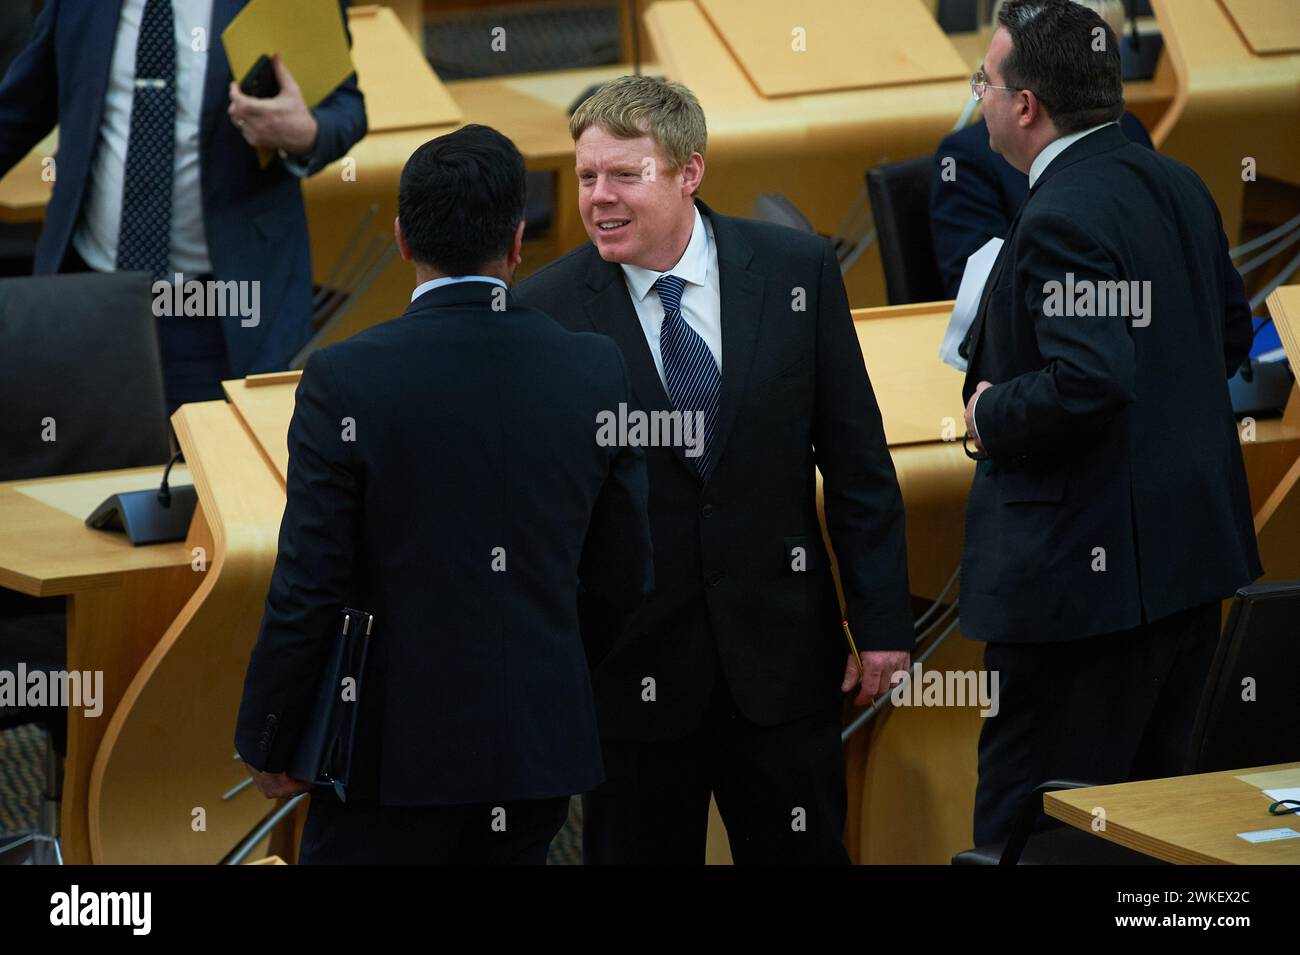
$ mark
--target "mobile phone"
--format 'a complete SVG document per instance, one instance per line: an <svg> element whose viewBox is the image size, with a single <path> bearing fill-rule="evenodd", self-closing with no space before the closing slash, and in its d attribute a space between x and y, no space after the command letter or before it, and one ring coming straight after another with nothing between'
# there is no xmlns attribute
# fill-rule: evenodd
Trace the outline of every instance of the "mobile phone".
<svg viewBox="0 0 1300 955"><path fill-rule="evenodd" d="M245 95L257 98L272 98L280 93L280 88L271 58L262 54L241 81L239 88Z"/></svg>

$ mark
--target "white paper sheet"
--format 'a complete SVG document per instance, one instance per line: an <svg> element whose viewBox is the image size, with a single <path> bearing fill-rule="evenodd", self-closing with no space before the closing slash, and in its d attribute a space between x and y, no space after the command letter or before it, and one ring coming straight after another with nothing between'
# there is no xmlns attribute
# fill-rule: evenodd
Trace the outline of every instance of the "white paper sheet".
<svg viewBox="0 0 1300 955"><path fill-rule="evenodd" d="M967 371L967 360L960 355L958 349L965 338L975 318L984 287L988 279L1004 240L995 236L967 259L954 308L939 351L939 356L943 362L963 372Z"/></svg>

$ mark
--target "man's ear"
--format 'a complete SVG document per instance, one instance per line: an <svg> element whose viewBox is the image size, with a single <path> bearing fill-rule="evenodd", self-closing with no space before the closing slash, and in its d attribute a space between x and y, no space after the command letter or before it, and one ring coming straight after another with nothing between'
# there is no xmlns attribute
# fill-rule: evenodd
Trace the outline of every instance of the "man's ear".
<svg viewBox="0 0 1300 955"><path fill-rule="evenodd" d="M682 168L682 180L683 195L688 197L697 192L702 182L704 171L704 157L698 153L693 153Z"/></svg>
<svg viewBox="0 0 1300 955"><path fill-rule="evenodd" d="M1016 108L1018 125L1022 128L1027 128L1034 123L1042 111L1041 104L1036 95L1029 90L1022 90L1017 92L1017 101Z"/></svg>
<svg viewBox="0 0 1300 955"><path fill-rule="evenodd" d="M507 263L511 272L519 265L522 260L522 244L525 227L525 222L521 220L516 230L507 259Z"/></svg>
<svg viewBox="0 0 1300 955"><path fill-rule="evenodd" d="M400 217L395 217L394 222L394 237L402 259L406 261L413 261L413 256L411 249L404 236L401 226Z"/></svg>

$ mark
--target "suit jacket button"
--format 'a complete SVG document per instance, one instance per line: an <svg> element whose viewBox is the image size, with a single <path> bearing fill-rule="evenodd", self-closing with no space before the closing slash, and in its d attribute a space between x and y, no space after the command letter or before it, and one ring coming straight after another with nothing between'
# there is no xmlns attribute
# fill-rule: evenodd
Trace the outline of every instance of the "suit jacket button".
<svg viewBox="0 0 1300 955"><path fill-rule="evenodd" d="M725 575L721 573L715 573L709 577L708 582L707 581L709 587L714 588L718 587L724 578Z"/></svg>
<svg viewBox="0 0 1300 955"><path fill-rule="evenodd" d="M714 506L711 504L705 503L701 509L702 516L707 518L713 515L714 511Z"/></svg>

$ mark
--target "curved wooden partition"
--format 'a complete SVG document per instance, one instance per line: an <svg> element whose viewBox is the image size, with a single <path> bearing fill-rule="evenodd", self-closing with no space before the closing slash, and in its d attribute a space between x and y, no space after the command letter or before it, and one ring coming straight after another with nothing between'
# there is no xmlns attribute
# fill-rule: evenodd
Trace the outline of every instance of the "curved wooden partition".
<svg viewBox="0 0 1300 955"><path fill-rule="evenodd" d="M1174 101L1151 136L1160 151L1193 167L1205 181L1219 207L1230 244L1239 241L1244 188L1243 161L1250 156L1258 163L1258 174L1300 185L1300 84L1300 53L1255 54L1220 0L1151 0L1166 45L1161 70L1172 70L1176 78ZM1287 2L1276 3L1277 16L1295 17L1294 4Z"/></svg>
<svg viewBox="0 0 1300 955"><path fill-rule="evenodd" d="M849 791L848 845L855 862L862 864L946 864L954 853L970 846L976 772L977 741L981 723L976 707L888 707L846 744L845 757ZM974 465L958 443L937 442L891 449L906 513L910 585L914 596L935 600L960 562L964 535L965 505ZM953 630L922 666L929 671L980 671L984 647ZM956 600L956 584L943 600L945 608Z"/></svg>
<svg viewBox="0 0 1300 955"><path fill-rule="evenodd" d="M90 839L93 862L117 864L164 863L214 864L265 815L271 805L251 785L227 801L222 795L248 777L241 763L232 759L235 720L247 663L275 559L285 491L231 406L218 401L183 406L172 419L192 472L200 504L192 539L199 545L210 531L205 579L137 673L110 722L95 761L90 784Z"/></svg>

